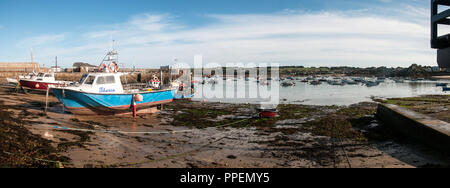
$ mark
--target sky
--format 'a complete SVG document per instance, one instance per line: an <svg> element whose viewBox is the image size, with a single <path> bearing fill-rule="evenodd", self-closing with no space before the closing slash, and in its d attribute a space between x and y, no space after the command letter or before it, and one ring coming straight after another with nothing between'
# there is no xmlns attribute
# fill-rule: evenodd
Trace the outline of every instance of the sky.
<svg viewBox="0 0 450 188"><path fill-rule="evenodd" d="M204 63L216 63L220 64L233 63L277 63L281 65L314 66L346 66L369 67L375 66L406 67L414 63L422 65L436 66L436 51L430 48L429 13L430 0L323 0L319 1L303 0L0 0L0 62L29 62L31 48L36 62L46 66L54 65L56 55L59 63L62 67L71 67L74 62L86 62L98 66L114 40L114 47L118 50L121 65L127 67L135 66L139 68L154 67L173 64L175 59L193 65L194 55L202 55Z"/></svg>

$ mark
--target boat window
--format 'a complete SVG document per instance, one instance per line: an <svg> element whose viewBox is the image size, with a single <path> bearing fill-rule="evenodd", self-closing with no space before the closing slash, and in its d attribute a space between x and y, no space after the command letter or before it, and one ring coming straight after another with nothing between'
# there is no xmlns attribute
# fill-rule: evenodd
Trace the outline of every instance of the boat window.
<svg viewBox="0 0 450 188"><path fill-rule="evenodd" d="M45 77L52 77L52 75L50 74L46 74Z"/></svg>
<svg viewBox="0 0 450 188"><path fill-rule="evenodd" d="M79 83L82 84L86 79L88 75L89 74L83 74L82 78L79 80Z"/></svg>
<svg viewBox="0 0 450 188"><path fill-rule="evenodd" d="M113 76L101 76L100 78L99 76L96 82L97 85L108 84L114 84L115 82L115 77Z"/></svg>
<svg viewBox="0 0 450 188"><path fill-rule="evenodd" d="M101 85L107 83L105 81L105 77L101 76L99 76L96 82L97 85Z"/></svg>
<svg viewBox="0 0 450 188"><path fill-rule="evenodd" d="M41 77L45 76L44 75L43 73L40 73L36 76Z"/></svg>
<svg viewBox="0 0 450 188"><path fill-rule="evenodd" d="M106 84L114 84L115 82L115 77L113 76L107 76L106 79Z"/></svg>
<svg viewBox="0 0 450 188"><path fill-rule="evenodd" d="M84 84L91 85L94 83L95 77L96 76L91 76L87 77L87 78Z"/></svg>

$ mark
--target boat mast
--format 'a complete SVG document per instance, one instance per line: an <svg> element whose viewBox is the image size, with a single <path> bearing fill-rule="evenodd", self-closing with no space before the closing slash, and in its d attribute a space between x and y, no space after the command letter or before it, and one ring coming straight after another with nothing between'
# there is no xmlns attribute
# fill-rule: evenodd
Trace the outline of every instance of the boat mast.
<svg viewBox="0 0 450 188"><path fill-rule="evenodd" d="M33 72L34 74L36 70L36 66L37 65L33 64L34 59L33 61L33 50L31 47L30 51L31 59L31 63L32 63L34 68Z"/></svg>

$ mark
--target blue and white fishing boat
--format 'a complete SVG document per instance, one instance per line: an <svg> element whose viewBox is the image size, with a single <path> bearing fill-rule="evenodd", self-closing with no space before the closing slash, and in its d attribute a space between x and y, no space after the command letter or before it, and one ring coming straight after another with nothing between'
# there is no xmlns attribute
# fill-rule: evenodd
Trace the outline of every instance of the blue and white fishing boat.
<svg viewBox="0 0 450 188"><path fill-rule="evenodd" d="M109 57L104 59L100 68L109 69L104 72L84 74L80 82L74 85L66 87L55 87L51 89L53 93L69 112L79 115L115 115L122 114L149 109L158 105L172 102L174 98L175 90L171 88L167 89L160 89L154 90L149 86L136 89L137 88L128 88L122 84L124 80L120 80L124 73L119 73L117 67L117 58L110 57L118 54L114 50L108 53ZM104 66L106 61L111 61L111 64Z"/></svg>

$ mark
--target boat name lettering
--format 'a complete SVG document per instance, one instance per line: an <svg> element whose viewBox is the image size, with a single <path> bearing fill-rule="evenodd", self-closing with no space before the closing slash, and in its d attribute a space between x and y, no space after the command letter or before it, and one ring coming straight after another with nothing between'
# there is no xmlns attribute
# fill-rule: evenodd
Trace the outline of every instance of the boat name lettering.
<svg viewBox="0 0 450 188"><path fill-rule="evenodd" d="M100 87L99 90L99 92L104 93L116 92L115 91L115 89L107 89L103 87Z"/></svg>

